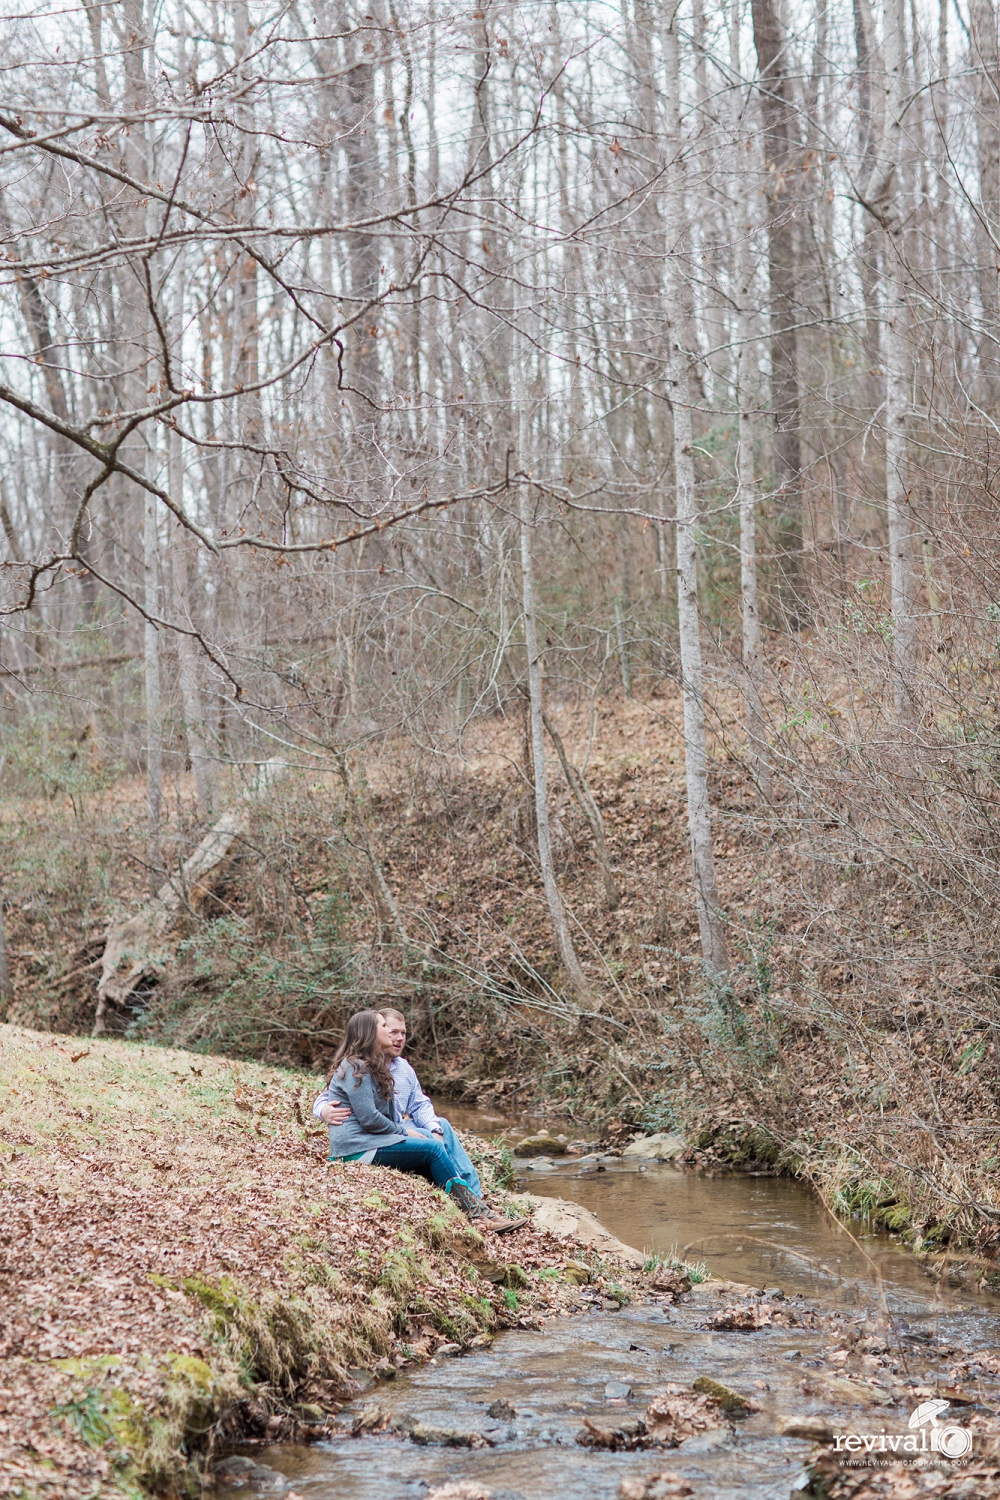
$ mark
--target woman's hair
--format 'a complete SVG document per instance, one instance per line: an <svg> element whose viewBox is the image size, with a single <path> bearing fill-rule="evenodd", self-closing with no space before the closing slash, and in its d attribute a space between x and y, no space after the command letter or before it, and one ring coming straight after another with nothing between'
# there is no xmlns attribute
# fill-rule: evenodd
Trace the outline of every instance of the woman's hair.
<svg viewBox="0 0 1000 1500"><path fill-rule="evenodd" d="M352 1015L346 1026L343 1040L333 1060L328 1082L332 1080L345 1060L349 1061L354 1070L355 1079L359 1082L367 1071L371 1075L377 1092L386 1102L393 1096L393 1080L383 1051L377 1039L377 1027L383 1013L372 1010L365 1010Z"/></svg>

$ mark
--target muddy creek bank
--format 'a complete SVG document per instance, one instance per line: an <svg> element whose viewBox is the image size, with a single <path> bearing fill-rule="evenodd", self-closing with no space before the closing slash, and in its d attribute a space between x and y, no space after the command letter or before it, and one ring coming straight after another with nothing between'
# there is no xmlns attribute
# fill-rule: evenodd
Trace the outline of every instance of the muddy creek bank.
<svg viewBox="0 0 1000 1500"><path fill-rule="evenodd" d="M436 1486L460 1480L476 1482L500 1500L616 1500L623 1479L641 1480L668 1470L704 1500L777 1500L800 1492L804 1465L814 1448L807 1432L904 1433L918 1403L940 1395L960 1422L986 1421L1000 1400L999 1301L990 1296L932 1284L915 1259L884 1237L851 1237L804 1188L787 1180L730 1174L713 1177L625 1159L580 1166L577 1160L553 1158L552 1164L519 1162L522 1186L538 1195L565 1198L592 1211L622 1240L641 1249L707 1264L713 1277L670 1306L663 1297L548 1321L541 1330L504 1333L489 1348L435 1362L373 1388L341 1413L332 1439L308 1448L285 1445L243 1450L261 1468L246 1476L245 1489L324 1500L417 1500ZM580 1437L596 1429L628 1433L669 1383L686 1390L706 1376L741 1394L757 1409L663 1450L615 1451L581 1444ZM495 1135L504 1122L451 1109L456 1124ZM757 1295L719 1285L719 1280L744 1283ZM751 1331L730 1326L741 1319L762 1325ZM968 1494L996 1494L984 1481Z"/></svg>

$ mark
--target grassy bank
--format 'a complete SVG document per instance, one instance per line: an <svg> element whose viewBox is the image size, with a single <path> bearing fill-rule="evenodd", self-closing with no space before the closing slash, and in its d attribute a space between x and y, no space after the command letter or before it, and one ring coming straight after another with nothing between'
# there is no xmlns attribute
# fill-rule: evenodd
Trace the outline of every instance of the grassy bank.
<svg viewBox="0 0 1000 1500"><path fill-rule="evenodd" d="M119 1041L83 1041L4 1026L0 1028L0 1267L4 1276L3 1389L0 1393L0 1494L54 1500L147 1493L197 1495L206 1458L222 1443L241 1435L316 1435L365 1369L387 1375L451 1342L467 1346L505 1326L532 1324L551 1310L579 1305L600 1292L624 1295L595 1267L594 1285L579 1287L562 1275L567 1247L533 1230L506 1237L476 1234L443 1196L421 1180L373 1167L326 1164L325 1134L308 1117L316 1080L311 1075Z"/></svg>

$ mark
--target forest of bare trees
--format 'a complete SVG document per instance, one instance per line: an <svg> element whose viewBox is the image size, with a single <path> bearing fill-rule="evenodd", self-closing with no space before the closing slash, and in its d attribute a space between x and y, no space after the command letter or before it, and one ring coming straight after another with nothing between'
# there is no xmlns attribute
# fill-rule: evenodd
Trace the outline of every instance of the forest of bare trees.
<svg viewBox="0 0 1000 1500"><path fill-rule="evenodd" d="M682 733L688 864L671 872L675 949L696 922L703 980L713 994L761 998L751 934L760 918L798 944L764 998L788 1023L932 1031L953 1058L996 1056L1000 594L1000 57L994 0L705 4L705 0L505 4L439 11L433 0L374 4L87 0L79 9L24 9L6 20L0 121L3 791L10 803L142 776L147 800L132 867L153 892L204 832L251 770L276 757L341 785L390 937L415 939L406 900L384 874L365 776L387 746L408 762L460 764L476 724L509 725L524 803L518 818L557 957L549 984L576 1015L597 1012L606 983L585 917L567 903L551 784L564 788L610 913L628 884L584 767L584 744L559 737L560 707L658 701ZM767 874L769 900L726 878L719 828ZM193 807L168 838L169 806L182 782Z"/></svg>

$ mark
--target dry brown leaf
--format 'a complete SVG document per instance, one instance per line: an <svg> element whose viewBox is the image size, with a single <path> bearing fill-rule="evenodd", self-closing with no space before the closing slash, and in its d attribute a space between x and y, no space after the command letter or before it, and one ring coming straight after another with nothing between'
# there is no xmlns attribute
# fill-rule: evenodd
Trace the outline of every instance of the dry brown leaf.
<svg viewBox="0 0 1000 1500"><path fill-rule="evenodd" d="M648 1438L664 1445L674 1447L692 1435L726 1425L718 1400L675 1384L668 1384L664 1392L648 1406L645 1416Z"/></svg>
<svg viewBox="0 0 1000 1500"><path fill-rule="evenodd" d="M757 1302L742 1306L730 1305L723 1308L709 1319L706 1327L718 1331L756 1331L771 1325L773 1320L773 1310L768 1306Z"/></svg>

